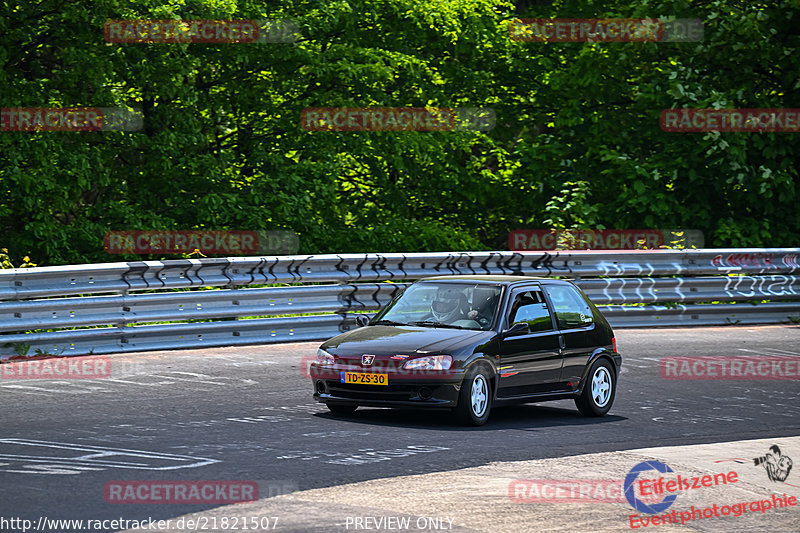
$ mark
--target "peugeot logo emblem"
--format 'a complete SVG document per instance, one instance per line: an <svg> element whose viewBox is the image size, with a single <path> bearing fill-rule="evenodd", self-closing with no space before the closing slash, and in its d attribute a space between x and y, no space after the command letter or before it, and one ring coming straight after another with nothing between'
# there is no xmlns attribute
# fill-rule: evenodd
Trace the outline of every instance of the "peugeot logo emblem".
<svg viewBox="0 0 800 533"><path fill-rule="evenodd" d="M375 355L370 355L364 354L366 355L362 355L362 365L365 366L371 366L375 358Z"/></svg>

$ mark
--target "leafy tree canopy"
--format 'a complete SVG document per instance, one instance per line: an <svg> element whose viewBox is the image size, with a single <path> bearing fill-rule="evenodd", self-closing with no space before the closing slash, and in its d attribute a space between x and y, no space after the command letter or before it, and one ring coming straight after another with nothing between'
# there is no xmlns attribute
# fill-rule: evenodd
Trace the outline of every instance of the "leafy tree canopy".
<svg viewBox="0 0 800 533"><path fill-rule="evenodd" d="M102 235L110 229L209 229L292 230L300 234L301 253L474 250L505 248L508 231L517 228L695 228L705 232L707 246L796 246L800 223L798 180L799 134L754 132L673 133L659 128L659 112L667 108L799 108L800 36L798 1L570 0L508 2L499 0L301 0L294 2L243 0L177 0L167 4L153 0L41 0L28 2L0 2L0 107L133 107L143 110L142 130L115 132L0 132L0 243L17 263L27 254L39 265L118 260L102 250ZM301 110L311 107L492 107L497 123L490 131L377 132L307 131L300 127ZM704 24L701 42L521 42L509 39L509 20L552 17L697 18ZM104 23L116 19L293 19L300 37L289 43L108 43L103 36Z"/></svg>

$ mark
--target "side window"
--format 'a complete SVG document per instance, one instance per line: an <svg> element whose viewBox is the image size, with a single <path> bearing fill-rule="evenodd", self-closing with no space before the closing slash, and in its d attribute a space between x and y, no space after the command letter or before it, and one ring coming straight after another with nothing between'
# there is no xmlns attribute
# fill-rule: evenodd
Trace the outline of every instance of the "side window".
<svg viewBox="0 0 800 533"><path fill-rule="evenodd" d="M593 315L590 307L578 291L574 287L568 286L547 286L546 289L553 306L559 328L565 329L588 326L592 324L593 320Z"/></svg>
<svg viewBox="0 0 800 533"><path fill-rule="evenodd" d="M539 291L529 291L518 294L515 298L511 308L509 319L509 324L512 325L516 323L525 322L528 324L531 332L536 332L552 330L552 325L551 316L541 292Z"/></svg>

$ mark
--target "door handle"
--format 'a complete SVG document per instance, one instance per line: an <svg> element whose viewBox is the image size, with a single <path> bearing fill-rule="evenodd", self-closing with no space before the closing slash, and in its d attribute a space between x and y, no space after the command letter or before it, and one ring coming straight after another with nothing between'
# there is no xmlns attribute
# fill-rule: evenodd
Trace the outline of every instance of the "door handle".
<svg viewBox="0 0 800 533"><path fill-rule="evenodd" d="M558 337L559 341L559 346L562 351L566 348L566 345L565 340L563 335L559 335Z"/></svg>

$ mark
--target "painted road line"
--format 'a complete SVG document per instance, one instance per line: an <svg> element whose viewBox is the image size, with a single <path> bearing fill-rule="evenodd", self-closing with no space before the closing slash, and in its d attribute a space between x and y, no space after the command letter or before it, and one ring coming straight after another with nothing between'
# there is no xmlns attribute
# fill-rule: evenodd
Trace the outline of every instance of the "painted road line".
<svg viewBox="0 0 800 533"><path fill-rule="evenodd" d="M407 523L409 531L501 531L752 531L797 532L800 519L800 466L785 471L792 460L800 461L800 437L777 438L698 445L661 447L528 461L492 463L484 466L453 471L380 479L294 493L184 516L190 518L278 517L281 529L293 531L349 531L373 529L387 531L404 529L390 526ZM637 466L646 461L657 461L673 470L664 474L645 466L631 483L634 506L645 500L653 505L673 493L674 501L668 508L653 515L637 511L628 501L624 490L626 479ZM622 491L591 493L602 501L587 501L582 492L517 490L517 486L534 487L529 480L539 480L539 490L548 479L565 488L569 482L595 487L615 480ZM642 520L674 512L678 523L642 526ZM651 490L661 478L662 494L648 500L642 492L642 481ZM754 506L734 517L733 505L760 502ZM720 516L703 517L702 512L715 506ZM773 508L773 496L784 503L783 508ZM697 487L676 490L679 482ZM770 500L770 508L762 511L763 503ZM693 513L687 522L685 513Z"/></svg>
<svg viewBox="0 0 800 533"><path fill-rule="evenodd" d="M0 440L0 461L4 461L0 472L6 472L36 474L76 474L83 471L113 469L127 469L161 471L200 467L218 463L218 459L129 449L94 446L79 444L26 439L6 438Z"/></svg>

